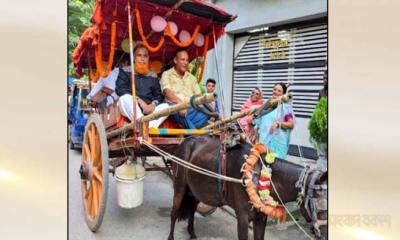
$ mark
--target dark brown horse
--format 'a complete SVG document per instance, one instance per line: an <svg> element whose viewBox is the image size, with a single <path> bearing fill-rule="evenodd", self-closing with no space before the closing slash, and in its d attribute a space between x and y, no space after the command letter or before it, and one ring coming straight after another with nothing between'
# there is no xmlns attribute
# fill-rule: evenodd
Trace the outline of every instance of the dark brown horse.
<svg viewBox="0 0 400 240"><path fill-rule="evenodd" d="M247 240L249 222L253 220L253 234L255 240L263 240L267 218L265 215L254 210L249 202L249 199L244 187L240 184L227 181L225 194L222 194L222 182L214 178L200 174L178 165L173 164L174 179L174 192L173 205L171 213L171 220L170 233L168 239L173 240L175 224L176 220L181 220L188 219L188 230L191 239L196 238L193 225L196 208L199 201L212 206L217 206L228 205L234 209L237 217L238 240ZM219 165L220 151L222 144L218 138L204 137L191 137L184 140L177 149L176 156L200 167L216 172L218 172ZM298 190L295 186L304 168L303 167L284 160L278 160L271 166L272 170L272 180L284 203L297 200L298 195ZM241 143L226 151L227 166L226 175L232 177L240 179L242 174L240 170L245 160L245 155L249 153L252 146L247 143ZM270 192L274 199L278 199L274 191ZM310 220L310 216L306 216L306 219Z"/></svg>

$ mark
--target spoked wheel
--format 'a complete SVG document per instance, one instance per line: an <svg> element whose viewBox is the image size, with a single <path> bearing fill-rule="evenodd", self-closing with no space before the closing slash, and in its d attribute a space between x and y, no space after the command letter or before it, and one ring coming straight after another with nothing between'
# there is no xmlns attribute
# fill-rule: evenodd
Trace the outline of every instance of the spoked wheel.
<svg viewBox="0 0 400 240"><path fill-rule="evenodd" d="M104 126L99 115L95 113L91 115L85 129L84 139L82 149L82 154L80 172L81 180L82 196L85 218L87 224L91 231L95 232L100 226L102 222L105 210L108 190L108 174L109 170L108 155L108 148L106 134Z"/></svg>

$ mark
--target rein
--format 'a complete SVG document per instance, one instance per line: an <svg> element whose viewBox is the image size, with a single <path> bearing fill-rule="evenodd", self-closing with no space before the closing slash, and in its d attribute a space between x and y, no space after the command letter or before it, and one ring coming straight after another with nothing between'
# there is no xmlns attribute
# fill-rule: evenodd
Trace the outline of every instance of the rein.
<svg viewBox="0 0 400 240"><path fill-rule="evenodd" d="M203 104L204 108L203 108L196 104L194 100L195 100L196 96L194 94L190 99L190 103L192 107L193 108L197 111L201 112L206 115L211 117L215 117L218 118L219 116L219 114L210 109L210 108L207 104Z"/></svg>

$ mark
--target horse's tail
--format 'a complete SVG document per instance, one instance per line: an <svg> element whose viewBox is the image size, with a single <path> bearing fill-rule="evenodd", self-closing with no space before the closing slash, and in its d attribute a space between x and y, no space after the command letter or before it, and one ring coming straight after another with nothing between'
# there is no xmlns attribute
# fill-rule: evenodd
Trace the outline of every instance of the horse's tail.
<svg viewBox="0 0 400 240"><path fill-rule="evenodd" d="M177 217L178 221L184 220L189 218L196 211L197 203L198 202L190 192L189 188L187 186L182 200L178 211L177 213Z"/></svg>

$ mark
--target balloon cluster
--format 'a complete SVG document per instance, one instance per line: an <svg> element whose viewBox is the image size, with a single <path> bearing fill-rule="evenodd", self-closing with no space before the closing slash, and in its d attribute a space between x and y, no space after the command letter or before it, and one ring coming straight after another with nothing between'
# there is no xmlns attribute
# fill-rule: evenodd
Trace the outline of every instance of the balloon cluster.
<svg viewBox="0 0 400 240"><path fill-rule="evenodd" d="M156 15L157 16L153 16L150 22L151 27L153 31L158 32L163 32L167 25L168 24L174 36L178 33L178 27L176 23L172 21L166 21L163 17ZM182 42L186 42L191 38L191 34L186 30L182 29L179 34L179 40ZM204 45L205 39L204 35L200 33L198 33L194 41L194 44L198 47L200 47Z"/></svg>

